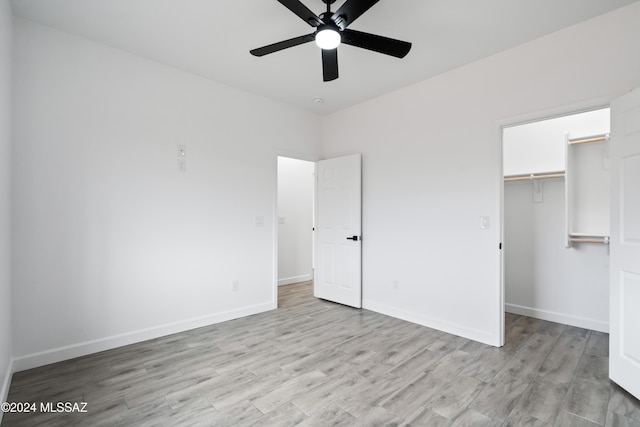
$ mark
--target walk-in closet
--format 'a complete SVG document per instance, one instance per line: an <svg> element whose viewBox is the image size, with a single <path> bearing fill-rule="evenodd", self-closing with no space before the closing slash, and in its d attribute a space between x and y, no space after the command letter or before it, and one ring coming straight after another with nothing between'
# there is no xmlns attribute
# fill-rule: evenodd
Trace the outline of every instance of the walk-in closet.
<svg viewBox="0 0 640 427"><path fill-rule="evenodd" d="M504 263L505 311L605 332L608 332L609 258L609 160L608 151L610 112L608 108L605 108L503 128L504 217Z"/></svg>

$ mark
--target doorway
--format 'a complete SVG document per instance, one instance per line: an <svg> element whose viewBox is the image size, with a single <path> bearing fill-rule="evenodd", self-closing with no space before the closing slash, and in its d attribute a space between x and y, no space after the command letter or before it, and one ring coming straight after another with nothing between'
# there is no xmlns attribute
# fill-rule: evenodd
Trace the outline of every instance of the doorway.
<svg viewBox="0 0 640 427"><path fill-rule="evenodd" d="M277 287L313 280L314 258L314 245L315 181L315 162L286 157L278 156L277 161L277 272Z"/></svg>
<svg viewBox="0 0 640 427"><path fill-rule="evenodd" d="M609 193L608 140L610 116L609 107L559 117L505 127L502 131L503 191L503 273L505 312L512 313L608 333L609 317Z"/></svg>

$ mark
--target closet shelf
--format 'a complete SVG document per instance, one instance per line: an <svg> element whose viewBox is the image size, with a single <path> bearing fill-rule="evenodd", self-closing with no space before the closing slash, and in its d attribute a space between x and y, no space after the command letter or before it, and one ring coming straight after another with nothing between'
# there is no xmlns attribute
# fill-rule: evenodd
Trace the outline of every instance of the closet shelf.
<svg viewBox="0 0 640 427"><path fill-rule="evenodd" d="M569 241L579 243L595 243L608 245L610 242L610 236L589 236L574 234L571 235L569 235Z"/></svg>
<svg viewBox="0 0 640 427"><path fill-rule="evenodd" d="M553 172L555 173L537 174L523 175L509 176L505 176L504 179L505 182L519 181L523 181L541 179L562 178L565 176L564 172Z"/></svg>
<svg viewBox="0 0 640 427"><path fill-rule="evenodd" d="M568 138L568 145L574 145L590 143L601 142L605 142L609 140L610 136L607 132L606 134L601 134L584 137L572 138Z"/></svg>

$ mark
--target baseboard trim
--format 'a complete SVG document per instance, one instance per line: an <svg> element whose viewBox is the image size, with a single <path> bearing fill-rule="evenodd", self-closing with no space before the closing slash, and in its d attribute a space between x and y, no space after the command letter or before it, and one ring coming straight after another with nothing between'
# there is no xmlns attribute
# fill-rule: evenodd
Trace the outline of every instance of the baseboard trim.
<svg viewBox="0 0 640 427"><path fill-rule="evenodd" d="M308 281L312 281L312 274L305 274L307 275L303 275L291 277L286 278L278 279L278 286L288 285L290 284Z"/></svg>
<svg viewBox="0 0 640 427"><path fill-rule="evenodd" d="M392 307L372 301L363 299L363 308L396 318L458 336L493 346L499 346L500 337L495 337L489 332L483 330L472 328L427 316L421 313L407 311Z"/></svg>
<svg viewBox="0 0 640 427"><path fill-rule="evenodd" d="M535 308L507 303L505 306L505 311L511 313L530 317L534 318L568 325L596 331L608 333L609 331L609 323L607 322L584 317Z"/></svg>
<svg viewBox="0 0 640 427"><path fill-rule="evenodd" d="M13 360L10 359L6 370L2 387L0 390L0 403L8 401L7 400L10 386L13 372L14 372L13 367ZM2 423L3 413L4 412L0 411L0 424Z"/></svg>
<svg viewBox="0 0 640 427"><path fill-rule="evenodd" d="M17 372L99 352L164 336L239 318L272 310L274 306L272 302L255 305L236 310L213 314L132 332L62 347L18 357L13 359L13 372Z"/></svg>

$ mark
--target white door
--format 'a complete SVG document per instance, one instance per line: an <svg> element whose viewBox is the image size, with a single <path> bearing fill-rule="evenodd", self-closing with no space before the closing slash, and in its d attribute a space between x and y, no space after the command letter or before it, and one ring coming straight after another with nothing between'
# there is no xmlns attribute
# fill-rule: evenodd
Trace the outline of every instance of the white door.
<svg viewBox="0 0 640 427"><path fill-rule="evenodd" d="M610 264L610 378L637 398L640 398L640 88L611 103L611 139L610 143L611 171L611 241Z"/></svg>
<svg viewBox="0 0 640 427"><path fill-rule="evenodd" d="M316 256L316 263L314 283L314 293L316 297L358 308L362 306L361 268L361 154L356 154L317 162L316 174L317 179Z"/></svg>

